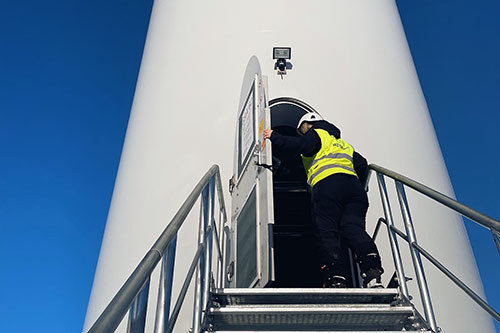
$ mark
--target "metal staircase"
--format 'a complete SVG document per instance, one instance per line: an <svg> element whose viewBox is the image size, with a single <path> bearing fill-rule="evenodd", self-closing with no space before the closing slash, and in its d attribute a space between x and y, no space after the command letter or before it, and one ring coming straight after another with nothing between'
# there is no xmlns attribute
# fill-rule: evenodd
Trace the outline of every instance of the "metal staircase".
<svg viewBox="0 0 500 333"><path fill-rule="evenodd" d="M198 183L167 227L88 332L113 333L129 312L127 332L173 332L190 284L196 272L195 294L192 333L205 332L352 332L395 332L408 331L439 332L434 314L420 255L427 259L495 319L500 322L500 314L492 308L443 265L417 243L403 185L407 186L448 207L491 230L500 252L500 222L463 205L448 197L397 173L375 165L370 166L371 172L376 172L385 214L378 222L376 234L383 222L387 227L396 269L397 288L377 289L346 288L342 289L294 288L224 288L228 269L225 255L227 228L226 212L218 166L214 165ZM200 225L198 247L174 306L170 309L176 241L176 234L199 197L201 200ZM409 243L425 314L421 316L410 301L397 240L398 236ZM405 222L406 234L394 226L385 186L384 177L392 178L396 183L399 199ZM160 260L162 263L157 308L147 314L147 307L151 275ZM154 327L146 328L146 317L152 313L154 317ZM214 205L218 197L218 208ZM213 260L216 267L212 267Z"/></svg>
<svg viewBox="0 0 500 333"><path fill-rule="evenodd" d="M365 332L390 331L425 331L430 332L424 320L417 312L411 303L404 298L396 289L339 289L293 288L237 289L214 289L203 329L205 331L225 332L262 331L324 331L347 332L361 331Z"/></svg>

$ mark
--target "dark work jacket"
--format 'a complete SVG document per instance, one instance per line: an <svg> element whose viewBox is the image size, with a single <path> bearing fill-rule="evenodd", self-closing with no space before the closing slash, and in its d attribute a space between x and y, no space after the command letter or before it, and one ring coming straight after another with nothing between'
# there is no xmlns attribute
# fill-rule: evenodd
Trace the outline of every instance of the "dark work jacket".
<svg viewBox="0 0 500 333"><path fill-rule="evenodd" d="M313 123L313 128L326 130L329 134L334 136L337 139L341 138L341 131L334 125L325 120L321 120Z"/></svg>
<svg viewBox="0 0 500 333"><path fill-rule="evenodd" d="M301 154L309 157L315 155L321 149L321 140L318 134L312 129L323 129L336 138L340 138L340 130L332 124L325 121L320 121L314 123L312 128L304 135L299 137L284 136L275 131L273 131L270 139L273 145L273 149L286 153L295 154ZM354 168L362 184L365 182L367 174L367 160L360 154L354 151L353 160Z"/></svg>

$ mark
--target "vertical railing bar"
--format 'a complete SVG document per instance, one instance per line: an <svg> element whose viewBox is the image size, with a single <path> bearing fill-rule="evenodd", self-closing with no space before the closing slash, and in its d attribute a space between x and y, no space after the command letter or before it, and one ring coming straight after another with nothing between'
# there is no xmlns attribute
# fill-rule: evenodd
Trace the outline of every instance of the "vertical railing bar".
<svg viewBox="0 0 500 333"><path fill-rule="evenodd" d="M195 333L199 333L200 329L199 325L201 318L201 301L200 303L201 298L202 286L201 288L202 281L201 266L201 257L200 259L197 266L196 273L195 296L193 314L192 332Z"/></svg>
<svg viewBox="0 0 500 333"><path fill-rule="evenodd" d="M221 251L220 257L218 261L217 262L217 285L216 283L217 288L222 288L223 279L222 270L224 263L224 253L222 249L223 235L222 211L219 208L219 220L217 232L217 236L218 246Z"/></svg>
<svg viewBox="0 0 500 333"><path fill-rule="evenodd" d="M413 246L427 259L443 273L454 283L465 292L468 296L493 317L496 321L500 323L500 314L494 309L485 301L477 294L464 283L455 275L443 265L428 252L415 242Z"/></svg>
<svg viewBox="0 0 500 333"><path fill-rule="evenodd" d="M224 217L226 216L221 212L222 216L221 217L219 237L222 255L221 262L221 266L219 280L219 288L224 288L225 275L226 257L224 238L224 233L225 225L226 223Z"/></svg>
<svg viewBox="0 0 500 333"><path fill-rule="evenodd" d="M217 260L220 261L222 261L219 259L223 257L223 255L218 237L220 236L219 232L215 226L215 224L214 224L211 226L214 234L214 239L216 240L216 244L214 246L216 247L217 251Z"/></svg>
<svg viewBox="0 0 500 333"><path fill-rule="evenodd" d="M196 273L195 296L193 314L193 320L192 325L193 329L192 333L199 333L201 329L200 327L201 317L202 286L203 284L203 276L202 272L204 267L203 256L200 256ZM206 244L205 235L206 215L208 188L208 183L204 188L201 195L200 206L199 229L199 234L198 236L199 244Z"/></svg>
<svg viewBox="0 0 500 333"><path fill-rule="evenodd" d="M457 212L471 220L486 228L493 228L500 232L500 221L494 219L459 202L427 186L417 182L409 178L390 170L370 163L369 168L379 173L381 173L391 178L399 181L411 188L435 201L436 201Z"/></svg>
<svg viewBox="0 0 500 333"><path fill-rule="evenodd" d="M378 172L376 173L383 207L384 212L387 223L388 229L387 227L389 239L393 256L394 263L398 277L400 289L402 294L409 299L409 294L408 290L399 248L397 238L395 232L388 226L394 226L394 222L393 219L386 187L385 184L384 176Z"/></svg>
<svg viewBox="0 0 500 333"><path fill-rule="evenodd" d="M141 294L142 290L141 288L141 291L134 300L128 311L129 312L127 324L127 333L130 333L133 328L131 327L136 320L138 310L139 304L138 306L139 300L139 295Z"/></svg>
<svg viewBox="0 0 500 333"><path fill-rule="evenodd" d="M129 317L127 327L127 333L143 333L145 329L145 324L147 308L148 299L149 293L150 279L148 279L137 296L132 305L129 312Z"/></svg>
<svg viewBox="0 0 500 333"><path fill-rule="evenodd" d="M500 232L490 227L490 228L494 242L497 248L497 250L500 256Z"/></svg>
<svg viewBox="0 0 500 333"><path fill-rule="evenodd" d="M367 174L363 185L366 192L369 192L369 185L373 171L371 168L368 168Z"/></svg>
<svg viewBox="0 0 500 333"><path fill-rule="evenodd" d="M227 240L224 236L225 226L227 222L227 215L226 208L224 200L222 185L220 173L215 173L215 182L218 195L219 208L220 208L223 217L221 220L221 228L219 228L220 232L220 236L222 240L221 244L223 245L222 252L224 257L222 259L222 267L221 271L220 288L224 287L225 280L226 274L226 260L225 256L226 252L226 240Z"/></svg>
<svg viewBox="0 0 500 333"><path fill-rule="evenodd" d="M223 259L222 276L223 276L222 281L222 288L224 288L226 283L228 264L228 260L227 249L229 241L230 233L230 229L228 225L227 214L226 215L224 211L223 214L223 229L222 234L221 236L223 241L222 244L222 249L224 257Z"/></svg>
<svg viewBox="0 0 500 333"><path fill-rule="evenodd" d="M184 222L187 216L196 202L204 188L206 188L209 181L215 179L219 203L226 222L226 214L224 198L220 176L219 166L213 165L200 180L189 195L166 228L165 228L156 241L126 281L91 327L89 332L112 332L117 328L130 310L134 301L141 292L144 285L149 280L152 273L157 264L161 259L172 240L176 235L178 230Z"/></svg>
<svg viewBox="0 0 500 333"><path fill-rule="evenodd" d="M228 264L227 248L228 246L230 234L230 230L229 226L226 226L226 222L224 227L223 234L223 245L222 243L223 249L224 258L223 261L223 269L222 276L223 274L222 285L223 283L222 288L225 288L226 283L229 283L227 274Z"/></svg>
<svg viewBox="0 0 500 333"><path fill-rule="evenodd" d="M203 250L204 244L200 244L194 257L187 274L180 291L175 305L172 311L172 313L169 319L169 323L166 332L171 333L172 332L179 314L182 305L188 290L190 283L191 283L193 274L199 263L200 257Z"/></svg>
<svg viewBox="0 0 500 333"><path fill-rule="evenodd" d="M209 226L206 231L206 244L204 251L205 263L204 268L202 271L203 276L202 291L201 289L202 296L200 302L200 328L205 320L206 316L207 305L209 301L210 281L210 268L211 266L210 261L211 250L210 252L211 243L210 239L213 235L211 226Z"/></svg>
<svg viewBox="0 0 500 333"><path fill-rule="evenodd" d="M215 245L214 245L217 250L217 257L216 264L217 262L216 272L217 272L215 276L214 277L214 286L219 289L220 277L220 271L222 266L223 260L223 253L221 249L220 233L215 225L215 223L213 223L212 228L213 235L212 239L215 239ZM219 218L221 217L220 210L219 212Z"/></svg>
<svg viewBox="0 0 500 333"><path fill-rule="evenodd" d="M173 281L177 240L177 236L175 236L163 255L161 266L157 306L156 309L156 314L154 332L157 333L165 333L166 329L168 325Z"/></svg>
<svg viewBox="0 0 500 333"><path fill-rule="evenodd" d="M395 181L399 201L408 240L409 247L420 293L422 304L423 305L427 321L434 332L438 331L436 320L433 308L429 290L420 254L412 244L417 242L414 226L411 216L409 206L403 185L400 181Z"/></svg>
<svg viewBox="0 0 500 333"><path fill-rule="evenodd" d="M378 235L378 233L380 229L382 222L385 221L383 218L379 218L376 225L372 238L374 242L375 241Z"/></svg>
<svg viewBox="0 0 500 333"><path fill-rule="evenodd" d="M161 264L160 278L159 283L157 300L156 311L155 323L154 330L155 333L164 333L165 323L166 319L168 322L168 313L165 317L165 302L166 294L165 296L166 288L165 283L166 279L167 271L166 273L167 268L166 259L166 253L169 250L166 250L162 257Z"/></svg>
<svg viewBox="0 0 500 333"><path fill-rule="evenodd" d="M208 198L207 197L208 205L206 224L206 231L207 235L206 240L205 254L204 281L203 289L202 306L201 308L203 317L201 318L202 322L205 320L205 316L207 308L209 301L210 293L210 283L211 281L210 276L212 264L212 256L213 234L212 230L214 201L215 180L213 177L209 183Z"/></svg>
<svg viewBox="0 0 500 333"><path fill-rule="evenodd" d="M215 172L216 185L218 196L219 206L221 209L223 213L224 219L224 224L227 220L227 214L224 200L223 193L222 184L220 174L218 171L216 174Z"/></svg>

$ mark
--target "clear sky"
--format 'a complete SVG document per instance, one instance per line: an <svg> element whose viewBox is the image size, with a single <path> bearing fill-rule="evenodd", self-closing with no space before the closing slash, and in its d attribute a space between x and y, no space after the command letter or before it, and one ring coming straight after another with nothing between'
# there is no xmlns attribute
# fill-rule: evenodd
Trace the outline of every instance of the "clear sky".
<svg viewBox="0 0 500 333"><path fill-rule="evenodd" d="M3 1L0 16L0 242L1 332L77 332L82 328L132 101L153 0L63 1ZM443 0L398 0L398 5L419 76L458 200L500 220L498 200L500 162L498 125L500 121L500 3L496 0L459 1ZM500 260L488 231L466 222L489 302L500 311Z"/></svg>

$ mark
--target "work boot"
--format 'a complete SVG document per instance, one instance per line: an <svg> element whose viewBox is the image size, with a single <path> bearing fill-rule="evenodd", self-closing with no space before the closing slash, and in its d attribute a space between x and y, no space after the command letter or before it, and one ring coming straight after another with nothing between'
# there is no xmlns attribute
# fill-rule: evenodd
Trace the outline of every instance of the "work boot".
<svg viewBox="0 0 500 333"><path fill-rule="evenodd" d="M368 272L369 269L376 268L382 271L383 274L383 271L381 263L381 259L378 253L369 253L367 254L358 256L358 261L360 268L361 272Z"/></svg>
<svg viewBox="0 0 500 333"><path fill-rule="evenodd" d="M328 277L324 282L323 287L326 288L347 288L347 281L345 277L337 275L333 275L335 276Z"/></svg>
<svg viewBox="0 0 500 333"><path fill-rule="evenodd" d="M323 288L347 288L347 279L342 275L338 269L336 271L333 267L335 266L332 264L330 265L323 265L321 268L323 279Z"/></svg>
<svg viewBox="0 0 500 333"><path fill-rule="evenodd" d="M366 272L362 273L361 275L363 278L363 287L366 288L383 288L383 286L381 282L381 279L382 271L376 268L371 268Z"/></svg>

